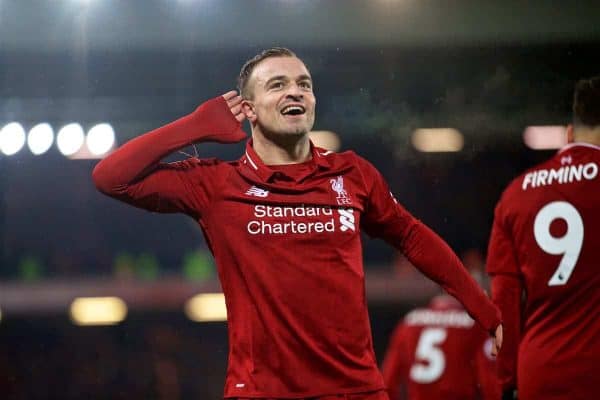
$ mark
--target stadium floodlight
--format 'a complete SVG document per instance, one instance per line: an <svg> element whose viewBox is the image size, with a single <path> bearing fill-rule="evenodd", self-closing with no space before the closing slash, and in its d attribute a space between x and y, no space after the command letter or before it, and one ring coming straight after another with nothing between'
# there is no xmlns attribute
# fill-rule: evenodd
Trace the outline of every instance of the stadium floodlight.
<svg viewBox="0 0 600 400"><path fill-rule="evenodd" d="M31 128L27 137L27 143L30 150L34 155L40 155L46 152L52 146L54 139L54 132L50 124L46 123L40 123Z"/></svg>
<svg viewBox="0 0 600 400"><path fill-rule="evenodd" d="M463 135L457 130L453 128L436 128L432 129L417 129L412 136L412 144L418 151L425 152L458 152L463 148L464 142Z"/></svg>
<svg viewBox="0 0 600 400"><path fill-rule="evenodd" d="M185 312L189 319L199 322L204 322L227 321L227 311L223 293L202 293L204 294L199 294L189 299L185 305Z"/></svg>
<svg viewBox="0 0 600 400"><path fill-rule="evenodd" d="M562 147L567 144L566 126L528 126L523 133L523 140L527 147L536 150L542 150L557 149Z"/></svg>
<svg viewBox="0 0 600 400"><path fill-rule="evenodd" d="M70 309L70 317L74 324L81 325L114 325L124 320L127 314L127 307L124 301L117 297L83 297L75 299L71 304Z"/></svg>
<svg viewBox="0 0 600 400"><path fill-rule="evenodd" d="M107 123L101 123L94 126L88 131L86 139L87 147L91 154L98 156L105 154L113 147L115 140L115 134L111 125Z"/></svg>
<svg viewBox="0 0 600 400"><path fill-rule="evenodd" d="M72 123L67 125L66 125L59 130L56 140L58 149L63 155L68 156L75 154L76 152L80 150L84 143L85 137L83 129L80 124L76 123Z"/></svg>
<svg viewBox="0 0 600 400"><path fill-rule="evenodd" d="M24 145L26 140L26 136L25 131L21 124L16 122L11 122L4 126L0 131L0 151L6 155L9 156L16 154Z"/></svg>

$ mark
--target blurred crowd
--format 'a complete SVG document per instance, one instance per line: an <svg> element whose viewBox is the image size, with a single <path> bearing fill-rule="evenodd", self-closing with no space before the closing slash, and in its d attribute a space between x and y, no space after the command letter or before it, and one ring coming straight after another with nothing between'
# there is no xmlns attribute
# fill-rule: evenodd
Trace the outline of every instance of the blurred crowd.
<svg viewBox="0 0 600 400"><path fill-rule="evenodd" d="M0 331L0 397L5 400L36 399L180 399L196 398L215 399L222 395L227 349L226 324L210 324L198 325L166 315L152 318L152 322L134 317L121 326L105 327L77 327L60 317L49 317L33 322L27 319L7 321Z"/></svg>

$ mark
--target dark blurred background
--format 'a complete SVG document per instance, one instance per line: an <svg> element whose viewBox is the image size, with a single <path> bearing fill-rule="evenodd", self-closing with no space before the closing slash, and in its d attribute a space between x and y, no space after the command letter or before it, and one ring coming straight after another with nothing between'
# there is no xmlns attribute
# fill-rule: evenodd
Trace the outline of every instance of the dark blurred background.
<svg viewBox="0 0 600 400"><path fill-rule="evenodd" d="M475 274L481 277L494 206L504 187L516 174L553 154L552 144L535 150L524 143L524 132L531 126L565 126L569 121L573 85L578 79L600 74L600 2L498 1L494 0L443 2L407 0L145 0L0 0L0 130L0 250L0 397L4 399L97 398L217 399L221 396L227 356L226 322L194 322L183 310L195 294L220 292L212 259L194 222L185 216L159 215L137 210L98 194L89 178L97 159L82 149L67 158L54 143L42 154L35 156L8 124L18 121L24 133L40 123L49 123L56 135L66 124L79 123L85 133L98 122L111 124L117 145L191 111L203 101L232 89L241 65L261 49L276 45L290 47L305 60L313 75L318 106L315 129L335 132L341 140L341 150L352 149L371 161L385 176L399 202L445 238ZM408 309L423 304L440 289L424 279L388 245L365 238L365 263L369 303L376 354L381 357L394 324ZM108 296L119 298L128 309L123 321L85 326L73 312L75 298ZM419 151L413 144L417 129L454 128L464 144L456 151ZM183 150L187 154L234 159L242 154L243 145L208 145ZM541 139L551 131L540 129ZM182 152L171 159L188 157Z"/></svg>

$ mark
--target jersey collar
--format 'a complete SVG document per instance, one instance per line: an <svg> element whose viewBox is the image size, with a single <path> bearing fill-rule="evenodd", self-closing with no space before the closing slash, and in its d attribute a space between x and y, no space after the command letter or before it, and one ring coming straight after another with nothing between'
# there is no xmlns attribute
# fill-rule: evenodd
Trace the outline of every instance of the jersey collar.
<svg viewBox="0 0 600 400"><path fill-rule="evenodd" d="M579 146L592 148L595 149L600 150L600 147L590 143L578 142L574 142L566 145L559 150L558 153L560 153L566 150L570 149L574 147L579 147Z"/></svg>
<svg viewBox="0 0 600 400"><path fill-rule="evenodd" d="M245 168L250 170L264 182L270 182L276 174L284 174L283 172L275 170L264 164L252 147L252 139L249 139L246 144L245 154L241 157L240 161ZM317 168L326 169L332 167L325 156L331 152L325 150L317 147L310 141L310 149L312 156L312 160L316 167L312 169L304 175L297 178L298 181L302 180L313 173Z"/></svg>

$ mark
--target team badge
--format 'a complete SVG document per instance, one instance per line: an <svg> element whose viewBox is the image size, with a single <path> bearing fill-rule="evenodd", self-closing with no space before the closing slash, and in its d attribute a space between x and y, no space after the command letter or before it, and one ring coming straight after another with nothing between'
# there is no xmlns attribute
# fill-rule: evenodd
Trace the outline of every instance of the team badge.
<svg viewBox="0 0 600 400"><path fill-rule="evenodd" d="M344 188L343 176L339 176L335 179L330 180L332 190L336 192L337 196L336 198L338 205L347 205L352 204L352 200L348 196L347 192Z"/></svg>

